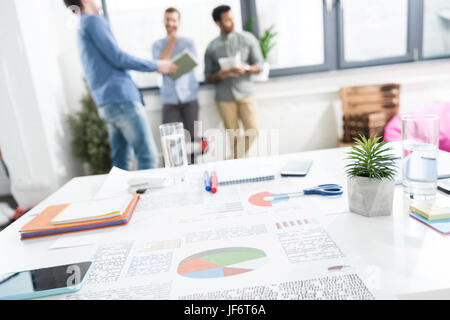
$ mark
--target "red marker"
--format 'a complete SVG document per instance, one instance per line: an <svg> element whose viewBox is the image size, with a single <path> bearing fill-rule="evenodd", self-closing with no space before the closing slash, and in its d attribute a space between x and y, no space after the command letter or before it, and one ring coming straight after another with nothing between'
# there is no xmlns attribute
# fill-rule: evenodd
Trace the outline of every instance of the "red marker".
<svg viewBox="0 0 450 320"><path fill-rule="evenodd" d="M218 183L216 171L212 171L211 174L211 191L213 194L217 192L217 189Z"/></svg>

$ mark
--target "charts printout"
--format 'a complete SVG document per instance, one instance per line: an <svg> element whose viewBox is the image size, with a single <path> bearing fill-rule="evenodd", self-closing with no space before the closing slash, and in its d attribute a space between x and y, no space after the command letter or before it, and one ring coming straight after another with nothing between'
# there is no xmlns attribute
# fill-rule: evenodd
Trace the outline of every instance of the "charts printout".
<svg viewBox="0 0 450 320"><path fill-rule="evenodd" d="M56 299L375 299L379 296L362 266L355 264L351 257L329 235L321 220L326 218L307 210L305 206L289 206L282 208L273 207L262 211L256 210L252 212L248 199L252 192L265 188L279 192L283 189L274 181L259 185L252 191L250 184L243 188L239 186L222 187L217 198L210 199L211 195L204 192L198 193L194 185L185 190L182 201L177 202L176 194L179 190L162 190L143 196L131 223L127 227L103 230L93 257L93 269L85 286L75 294L57 296ZM117 192L113 187L110 192ZM109 196L105 191L102 196Z"/></svg>

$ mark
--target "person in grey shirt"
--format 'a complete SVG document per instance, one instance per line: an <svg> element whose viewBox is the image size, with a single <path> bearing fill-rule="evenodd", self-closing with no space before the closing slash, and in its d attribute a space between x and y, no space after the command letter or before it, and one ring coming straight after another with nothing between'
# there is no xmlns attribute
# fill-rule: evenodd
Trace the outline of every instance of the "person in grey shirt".
<svg viewBox="0 0 450 320"><path fill-rule="evenodd" d="M234 147L234 158L241 158L245 156L258 133L258 126L257 111L254 94L254 87L250 75L257 74L261 71L264 60L259 43L255 36L248 32L236 32L235 30L231 7L223 5L214 9L212 15L215 22L220 29L220 36L215 39L208 45L205 55L205 77L208 83L215 84L216 90L215 98L218 110L224 122L226 130L234 130L232 143ZM227 70L222 70L218 59L235 57L240 55L241 65ZM245 139L236 135L239 125L238 121L240 118L246 131ZM242 143L243 139L245 148L241 148ZM242 149L246 150L244 155Z"/></svg>

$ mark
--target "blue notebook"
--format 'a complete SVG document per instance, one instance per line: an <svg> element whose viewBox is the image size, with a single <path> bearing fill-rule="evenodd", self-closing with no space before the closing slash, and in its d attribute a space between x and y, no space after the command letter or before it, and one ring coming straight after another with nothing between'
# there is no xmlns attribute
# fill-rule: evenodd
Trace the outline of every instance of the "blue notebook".
<svg viewBox="0 0 450 320"><path fill-rule="evenodd" d="M433 221L428 220L420 215L413 212L410 212L410 216L415 219L419 221L438 232L446 235L450 234L450 219L435 220Z"/></svg>

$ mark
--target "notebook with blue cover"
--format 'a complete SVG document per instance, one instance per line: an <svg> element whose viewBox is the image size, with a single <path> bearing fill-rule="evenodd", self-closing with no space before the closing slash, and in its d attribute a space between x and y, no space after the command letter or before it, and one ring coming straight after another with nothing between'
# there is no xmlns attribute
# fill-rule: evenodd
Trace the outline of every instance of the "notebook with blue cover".
<svg viewBox="0 0 450 320"><path fill-rule="evenodd" d="M445 235L449 235L450 233L450 219L446 219L430 221L418 214L413 212L410 212L410 216L415 219L431 228L440 233Z"/></svg>

